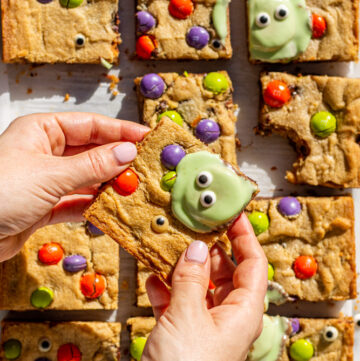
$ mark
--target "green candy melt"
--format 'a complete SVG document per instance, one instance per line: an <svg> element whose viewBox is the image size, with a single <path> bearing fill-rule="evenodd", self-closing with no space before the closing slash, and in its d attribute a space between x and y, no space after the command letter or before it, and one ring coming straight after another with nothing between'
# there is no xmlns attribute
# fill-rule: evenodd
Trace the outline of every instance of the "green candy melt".
<svg viewBox="0 0 360 361"><path fill-rule="evenodd" d="M79 6L83 3L83 0L60 0L60 4L64 7L69 8L75 8Z"/></svg>
<svg viewBox="0 0 360 361"><path fill-rule="evenodd" d="M21 354L21 344L19 340L15 339L10 339L4 343L3 346L5 358L9 360L14 360L18 358Z"/></svg>
<svg viewBox="0 0 360 361"><path fill-rule="evenodd" d="M174 122L181 126L183 125L183 119L181 115L176 111L172 110L171 110L164 112L159 115L157 121L159 122L162 118L166 116Z"/></svg>
<svg viewBox="0 0 360 361"><path fill-rule="evenodd" d="M274 272L274 268L269 262L268 264L268 280L271 281L273 280L275 271Z"/></svg>
<svg viewBox="0 0 360 361"><path fill-rule="evenodd" d="M212 72L208 74L207 74L205 78L204 79L204 87L208 90L213 92L217 94L225 92L229 87L229 84L227 79L225 75L221 73L217 72Z"/></svg>
<svg viewBox="0 0 360 361"><path fill-rule="evenodd" d="M217 0L212 13L212 18L213 22L216 32L220 39L222 43L224 43L226 39L228 34L228 30L227 13L230 0Z"/></svg>
<svg viewBox="0 0 360 361"><path fill-rule="evenodd" d="M33 307L40 308L45 308L49 306L53 300L54 296L54 294L52 290L46 287L40 287L34 291L31 295L31 300L30 300Z"/></svg>
<svg viewBox="0 0 360 361"><path fill-rule="evenodd" d="M310 341L304 339L300 339L296 341L290 346L290 354L291 358L295 361L308 361L312 358L314 354L314 350L313 346Z"/></svg>
<svg viewBox="0 0 360 361"><path fill-rule="evenodd" d="M130 353L131 355L135 360L140 361L147 339L146 337L137 337L133 340L132 341L130 347Z"/></svg>
<svg viewBox="0 0 360 361"><path fill-rule="evenodd" d="M328 112L324 111L320 112L319 112L312 116L310 124L312 130L315 135L321 138L325 138L330 136L330 135L336 131L337 125L337 121L335 117L335 116Z"/></svg>
<svg viewBox="0 0 360 361"><path fill-rule="evenodd" d="M175 183L176 179L176 172L172 171L168 172L162 177L160 184L161 188L165 191L170 191Z"/></svg>
<svg viewBox="0 0 360 361"><path fill-rule="evenodd" d="M264 213L263 212L253 211L252 213L248 215L248 218L253 227L254 231L256 235L257 236L266 231L269 227L269 220L268 216Z"/></svg>

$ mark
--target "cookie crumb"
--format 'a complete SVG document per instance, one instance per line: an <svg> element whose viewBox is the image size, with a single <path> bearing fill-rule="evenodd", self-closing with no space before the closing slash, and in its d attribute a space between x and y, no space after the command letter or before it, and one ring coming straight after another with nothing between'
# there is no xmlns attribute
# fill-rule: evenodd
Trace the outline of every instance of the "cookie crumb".
<svg viewBox="0 0 360 361"><path fill-rule="evenodd" d="M70 94L68 93L66 93L64 97L64 100L62 101L67 102L70 98Z"/></svg>

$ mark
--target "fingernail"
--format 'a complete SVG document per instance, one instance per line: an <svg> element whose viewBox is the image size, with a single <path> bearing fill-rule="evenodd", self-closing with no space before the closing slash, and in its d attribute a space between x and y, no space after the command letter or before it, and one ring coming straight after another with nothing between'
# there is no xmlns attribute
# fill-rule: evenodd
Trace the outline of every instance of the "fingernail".
<svg viewBox="0 0 360 361"><path fill-rule="evenodd" d="M208 255L208 247L204 242L200 241L193 241L195 242L191 243L186 252L185 256L185 260L190 262L194 262L203 264L206 262Z"/></svg>
<svg viewBox="0 0 360 361"><path fill-rule="evenodd" d="M134 160L137 154L137 150L136 146L132 143L128 142L124 142L112 149L115 157L119 164L124 164L129 163Z"/></svg>

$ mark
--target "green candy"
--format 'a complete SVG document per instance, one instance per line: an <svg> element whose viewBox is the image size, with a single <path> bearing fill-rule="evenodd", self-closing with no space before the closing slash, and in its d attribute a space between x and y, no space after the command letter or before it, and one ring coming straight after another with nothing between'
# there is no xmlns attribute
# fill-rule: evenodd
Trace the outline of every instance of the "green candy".
<svg viewBox="0 0 360 361"><path fill-rule="evenodd" d="M162 177L160 185L163 190L166 191L170 191L175 183L176 179L176 172L174 171L169 171Z"/></svg>
<svg viewBox="0 0 360 361"><path fill-rule="evenodd" d="M290 348L290 354L291 358L295 361L307 361L311 359L313 357L314 353L314 349L312 343L307 340L303 339L299 339L292 344Z"/></svg>
<svg viewBox="0 0 360 361"><path fill-rule="evenodd" d="M133 358L138 361L140 361L147 339L146 337L137 337L131 342L130 349L130 353Z"/></svg>
<svg viewBox="0 0 360 361"><path fill-rule="evenodd" d="M181 115L176 111L172 110L170 110L165 112L164 112L160 114L157 121L159 122L164 116L168 117L169 118L174 122L181 126L183 125L183 119Z"/></svg>
<svg viewBox="0 0 360 361"><path fill-rule="evenodd" d="M14 360L18 358L21 354L21 342L16 339L9 339L9 340L5 342L3 346L5 358L9 360Z"/></svg>
<svg viewBox="0 0 360 361"><path fill-rule="evenodd" d="M268 217L265 213L256 211L253 211L249 216L248 214L248 218L253 227L254 231L256 235L257 236L266 231L269 227L269 221Z"/></svg>
<svg viewBox="0 0 360 361"><path fill-rule="evenodd" d="M31 296L31 303L33 307L40 308L45 308L49 306L53 300L54 294L52 290L46 287L40 287L34 291Z"/></svg>
<svg viewBox="0 0 360 361"><path fill-rule="evenodd" d="M269 262L268 264L268 280L271 281L273 280L275 271L274 272L274 268Z"/></svg>
<svg viewBox="0 0 360 361"><path fill-rule="evenodd" d="M83 0L60 0L60 4L64 7L69 8L74 8L80 6L83 2Z"/></svg>
<svg viewBox="0 0 360 361"><path fill-rule="evenodd" d="M204 86L206 89L211 91L217 94L225 92L229 87L229 84L227 79L225 75L221 73L215 72L211 72L205 77L204 82Z"/></svg>
<svg viewBox="0 0 360 361"><path fill-rule="evenodd" d="M325 138L330 136L330 135L336 131L337 123L337 121L335 117L331 113L324 111L320 112L319 112L312 116L310 124L312 130L315 135L321 138Z"/></svg>

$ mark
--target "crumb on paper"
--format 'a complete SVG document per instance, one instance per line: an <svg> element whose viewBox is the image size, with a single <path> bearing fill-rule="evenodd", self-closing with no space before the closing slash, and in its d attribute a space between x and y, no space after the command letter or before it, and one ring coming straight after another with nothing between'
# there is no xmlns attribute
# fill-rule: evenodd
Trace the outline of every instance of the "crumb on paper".
<svg viewBox="0 0 360 361"><path fill-rule="evenodd" d="M123 281L122 281L121 285L121 289L126 290L130 289L129 288L129 285L127 281L125 280Z"/></svg>
<svg viewBox="0 0 360 361"><path fill-rule="evenodd" d="M70 98L70 94L68 93L66 93L64 97L64 100L62 101L67 102Z"/></svg>
<svg viewBox="0 0 360 361"><path fill-rule="evenodd" d="M269 169L271 169L271 171L276 171L278 168L275 166L273 166Z"/></svg>
<svg viewBox="0 0 360 361"><path fill-rule="evenodd" d="M241 150L242 147L240 139L237 137L235 139L235 145L238 150Z"/></svg>
<svg viewBox="0 0 360 361"><path fill-rule="evenodd" d="M33 90L30 88L27 89L27 94L32 94Z"/></svg>
<svg viewBox="0 0 360 361"><path fill-rule="evenodd" d="M104 74L105 78L107 78L110 82L108 90L112 93L111 94L112 98L115 98L119 93L116 89L117 86L121 79L122 78L112 74Z"/></svg>
<svg viewBox="0 0 360 361"><path fill-rule="evenodd" d="M61 76L59 75L57 75L57 80L61 80Z"/></svg>

